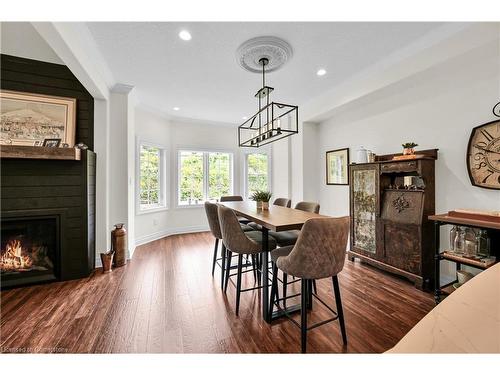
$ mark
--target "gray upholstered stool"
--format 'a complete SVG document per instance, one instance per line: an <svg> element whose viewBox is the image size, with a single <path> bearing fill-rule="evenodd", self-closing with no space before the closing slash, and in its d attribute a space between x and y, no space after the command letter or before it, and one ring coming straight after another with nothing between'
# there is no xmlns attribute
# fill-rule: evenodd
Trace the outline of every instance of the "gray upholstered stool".
<svg viewBox="0 0 500 375"><path fill-rule="evenodd" d="M349 232L349 217L339 218L317 218L306 220L295 246L281 248L271 251L271 257L273 264L273 277L271 293L271 315L274 304L279 308L277 277L278 269L287 274L301 279L301 349L304 354L306 350L307 329L312 329L337 319L339 320L344 345L348 344L347 339L337 274L343 269L346 255L346 249ZM337 310L335 311L319 298L316 293L312 293L312 280L325 278L332 277L333 287ZM312 295L316 298L334 314L333 318L324 321L307 327L307 306L312 307Z"/></svg>
<svg viewBox="0 0 500 375"><path fill-rule="evenodd" d="M234 195L232 196L221 196L220 198L220 202L242 201L243 201L243 197L241 196ZM242 223L247 224L251 221L249 219L239 216L237 216L238 220Z"/></svg>
<svg viewBox="0 0 500 375"><path fill-rule="evenodd" d="M262 250L262 233L257 231L243 232L235 214L232 210L219 204L218 209L218 214L223 241L227 249L227 253L226 257L227 261L224 291L226 292L229 278L235 275L230 275L232 253L238 253L237 279L236 288L236 316L239 312L240 296L241 292L248 291L261 288L261 286L241 290L241 285L243 261L243 255L252 255L254 259ZM275 249L277 243L269 237L269 250ZM260 271L256 271L256 275L260 280Z"/></svg>
<svg viewBox="0 0 500 375"><path fill-rule="evenodd" d="M286 247L290 250L296 242L300 233L300 230L292 230L288 231L284 231L278 232L270 231L268 235L272 236L280 247ZM319 213L320 209L320 204L313 202L307 202L303 201L296 204L294 208L299 210L316 213ZM283 288L283 297L286 298L288 281L287 273L284 273L281 281ZM316 293L316 284L314 280L313 283L314 290ZM251 222L249 225L251 226Z"/></svg>
<svg viewBox="0 0 500 375"><path fill-rule="evenodd" d="M208 202L206 201L204 205L210 230L212 234L215 238L215 243L213 256L212 269L212 276L214 275L215 265L218 264L218 261L221 261L220 268L221 266L221 288L224 284L224 276L226 260L225 258L226 252L225 246L223 242L221 248L221 257L217 259L217 255L219 240L222 240L222 234L220 229L220 225L218 217L217 204ZM240 226L243 231L251 231L254 229L246 225L240 223Z"/></svg>

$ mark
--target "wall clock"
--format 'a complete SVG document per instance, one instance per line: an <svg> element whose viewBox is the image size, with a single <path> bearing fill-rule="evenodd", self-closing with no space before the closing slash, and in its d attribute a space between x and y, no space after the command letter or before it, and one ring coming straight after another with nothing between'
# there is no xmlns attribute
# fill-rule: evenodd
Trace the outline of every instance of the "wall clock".
<svg viewBox="0 0 500 375"><path fill-rule="evenodd" d="M473 128L471 134L468 145L467 158L467 166L470 179L472 184L479 187L491 189L500 189L500 120L496 120Z"/></svg>

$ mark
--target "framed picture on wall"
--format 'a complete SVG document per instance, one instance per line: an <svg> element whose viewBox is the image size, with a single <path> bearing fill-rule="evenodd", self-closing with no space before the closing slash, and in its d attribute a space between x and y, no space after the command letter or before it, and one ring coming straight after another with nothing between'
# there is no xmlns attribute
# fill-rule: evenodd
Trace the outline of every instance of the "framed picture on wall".
<svg viewBox="0 0 500 375"><path fill-rule="evenodd" d="M71 98L1 90L0 93L0 144L5 145L16 145L33 146L35 143L42 144L45 139L60 139L73 148L75 141L76 115L76 99Z"/></svg>
<svg viewBox="0 0 500 375"><path fill-rule="evenodd" d="M332 150L326 152L326 185L349 185L349 175L348 171L349 159L349 148L344 148L340 149Z"/></svg>

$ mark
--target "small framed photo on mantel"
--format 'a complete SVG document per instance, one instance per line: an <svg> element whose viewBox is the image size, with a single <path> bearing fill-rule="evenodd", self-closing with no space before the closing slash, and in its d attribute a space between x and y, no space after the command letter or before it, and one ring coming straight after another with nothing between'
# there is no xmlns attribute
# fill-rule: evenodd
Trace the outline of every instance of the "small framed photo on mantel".
<svg viewBox="0 0 500 375"><path fill-rule="evenodd" d="M344 148L340 149L332 150L326 152L326 185L349 185L349 175L348 171L349 159L349 148Z"/></svg>

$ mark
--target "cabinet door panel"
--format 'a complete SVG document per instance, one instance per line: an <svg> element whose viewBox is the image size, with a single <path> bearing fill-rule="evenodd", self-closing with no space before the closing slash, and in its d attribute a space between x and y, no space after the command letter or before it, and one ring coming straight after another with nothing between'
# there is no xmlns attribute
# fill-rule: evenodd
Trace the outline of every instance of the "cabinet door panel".
<svg viewBox="0 0 500 375"><path fill-rule="evenodd" d="M351 196L352 230L352 238L353 250L361 252L373 257L376 255L376 222L379 211L378 192L378 167L373 166L352 167L351 174L352 179Z"/></svg>
<svg viewBox="0 0 500 375"><path fill-rule="evenodd" d="M395 267L412 273L417 275L421 275L421 260L420 237L420 227L416 225L398 224L383 221L385 263Z"/></svg>

